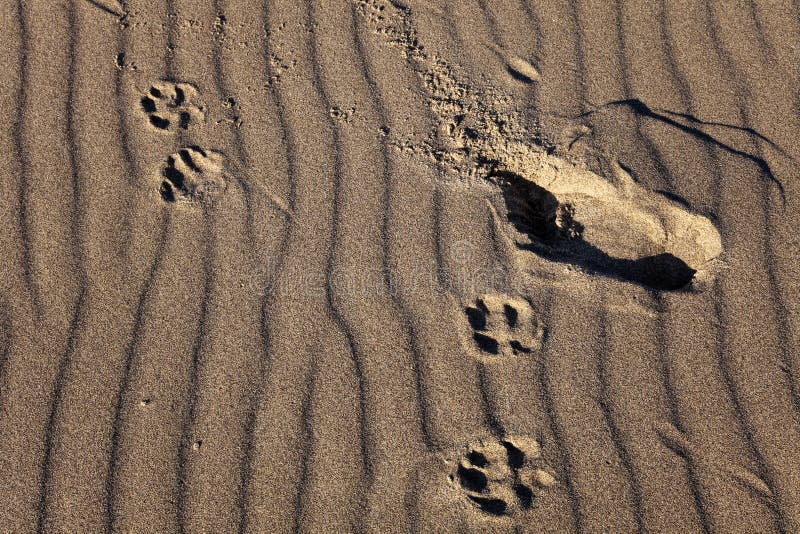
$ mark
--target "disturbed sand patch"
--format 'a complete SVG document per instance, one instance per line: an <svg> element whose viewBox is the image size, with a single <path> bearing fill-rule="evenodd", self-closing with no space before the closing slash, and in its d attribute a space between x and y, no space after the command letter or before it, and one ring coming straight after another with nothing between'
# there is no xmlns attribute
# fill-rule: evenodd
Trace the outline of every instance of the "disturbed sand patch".
<svg viewBox="0 0 800 534"><path fill-rule="evenodd" d="M713 269L712 262L722 254L721 236L713 223L665 196L642 187L612 158L601 154L595 155L609 172L604 176L590 169L586 163L567 160L553 153L555 145L546 139L536 124L526 125L509 97L490 87L480 87L460 79L450 64L425 48L410 21L411 10L387 0L354 0L356 7L376 34L398 49L419 77L431 111L438 123L437 129L424 138L396 135L391 140L396 150L428 159L451 178L467 184L492 187L495 206L505 221L506 231L521 251L532 252L547 261L569 264L587 273L628 281L654 290L676 290L688 287L699 273L706 278ZM521 66L518 60L514 63L530 83L538 79L539 73L531 66Z"/></svg>
<svg viewBox="0 0 800 534"><path fill-rule="evenodd" d="M205 118L204 105L197 103L198 91L193 85L186 83L178 83L167 81L160 81L152 84L140 100L140 107L147 117L149 123L158 130L169 132L180 130L188 130L190 125L202 122Z"/></svg>
<svg viewBox="0 0 800 534"><path fill-rule="evenodd" d="M487 294L477 298L472 305L465 306L464 311L472 332L472 339L479 353L488 357L508 357L529 354L541 348L544 335L544 329L530 304L522 299L503 295Z"/></svg>
<svg viewBox="0 0 800 534"><path fill-rule="evenodd" d="M452 464L452 469L448 477L451 485L482 513L491 516L514 516L522 514L533 506L536 499L542 496L546 490L557 484L556 478L552 475L541 454L541 446L535 439L524 437L506 437L499 439L489 439L477 441L465 447L457 458L445 460L447 464Z"/></svg>
<svg viewBox="0 0 800 534"><path fill-rule="evenodd" d="M198 146L185 147L167 157L162 173L163 180L160 187L161 198L166 202L197 202L206 203L211 201L225 190L227 185L223 167L224 159L221 153L211 150L205 150Z"/></svg>

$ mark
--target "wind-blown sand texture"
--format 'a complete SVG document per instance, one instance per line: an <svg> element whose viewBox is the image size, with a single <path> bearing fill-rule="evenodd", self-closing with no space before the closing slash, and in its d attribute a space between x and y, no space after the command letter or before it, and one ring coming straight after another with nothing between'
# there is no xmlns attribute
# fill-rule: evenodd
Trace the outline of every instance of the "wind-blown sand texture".
<svg viewBox="0 0 800 534"><path fill-rule="evenodd" d="M800 117L800 4L786 0L429 0L4 0L0 20L2 75L0 233L0 532L800 532L800 194L798 176Z"/></svg>

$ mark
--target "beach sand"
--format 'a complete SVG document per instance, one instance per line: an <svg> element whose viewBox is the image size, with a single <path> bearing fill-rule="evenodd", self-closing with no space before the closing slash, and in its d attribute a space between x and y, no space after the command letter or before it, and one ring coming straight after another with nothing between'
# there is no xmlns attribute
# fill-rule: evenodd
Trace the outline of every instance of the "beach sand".
<svg viewBox="0 0 800 534"><path fill-rule="evenodd" d="M0 18L3 113L0 117L0 252L0 532L800 532L800 188L797 139L800 129L800 4L788 1L568 0L6 0Z"/></svg>

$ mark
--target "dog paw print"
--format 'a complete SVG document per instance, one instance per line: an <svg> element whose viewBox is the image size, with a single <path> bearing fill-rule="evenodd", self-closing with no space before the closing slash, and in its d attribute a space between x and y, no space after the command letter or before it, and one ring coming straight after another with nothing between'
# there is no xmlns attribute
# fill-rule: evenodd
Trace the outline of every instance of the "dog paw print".
<svg viewBox="0 0 800 534"><path fill-rule="evenodd" d="M502 439L476 443L468 447L459 458L454 461L455 466L449 475L450 484L465 496L468 502L484 513L491 516L511 516L529 510L540 495L558 482L542 459L540 445L536 440L522 437L514 438L507 437Z"/></svg>
<svg viewBox="0 0 800 534"><path fill-rule="evenodd" d="M543 327L534 316L534 312L529 303L522 299L499 295L484 295L476 299L474 306L469 306L464 309L470 326L473 331L473 339L480 352L494 356L509 356L530 353L540 348L544 334Z"/></svg>
<svg viewBox="0 0 800 534"><path fill-rule="evenodd" d="M167 202L185 201L202 202L208 202L225 190L226 186L223 164L223 157L221 153L194 146L184 148L168 157L162 171L163 180L160 187L161 198Z"/></svg>
<svg viewBox="0 0 800 534"><path fill-rule="evenodd" d="M165 131L187 130L192 123L199 122L204 119L204 111L202 106L195 103L198 93L197 89L189 83L157 82L150 87L148 91L140 100L141 109L146 115L151 125L160 130Z"/></svg>

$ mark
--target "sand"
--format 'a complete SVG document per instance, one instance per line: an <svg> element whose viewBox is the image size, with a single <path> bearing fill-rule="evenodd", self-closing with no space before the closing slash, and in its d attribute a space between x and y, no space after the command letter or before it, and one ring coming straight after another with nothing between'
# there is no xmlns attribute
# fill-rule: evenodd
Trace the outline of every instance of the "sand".
<svg viewBox="0 0 800 534"><path fill-rule="evenodd" d="M0 532L800 532L800 214L800 95L800 5L787 1L337 0L165 0L7 0L0 18L3 114L0 118L0 243L4 264L0 278Z"/></svg>

